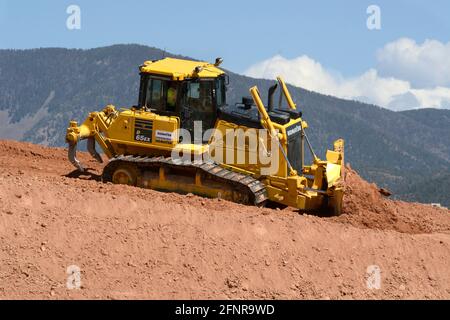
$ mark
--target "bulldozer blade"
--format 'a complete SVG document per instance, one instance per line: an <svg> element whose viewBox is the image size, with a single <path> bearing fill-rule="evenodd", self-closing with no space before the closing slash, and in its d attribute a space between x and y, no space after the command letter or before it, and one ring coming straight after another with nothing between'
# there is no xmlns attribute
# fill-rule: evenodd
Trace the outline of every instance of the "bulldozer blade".
<svg viewBox="0 0 450 320"><path fill-rule="evenodd" d="M339 165L331 163L327 163L326 171L326 175L329 188L330 187L334 186L341 181L341 165Z"/></svg>

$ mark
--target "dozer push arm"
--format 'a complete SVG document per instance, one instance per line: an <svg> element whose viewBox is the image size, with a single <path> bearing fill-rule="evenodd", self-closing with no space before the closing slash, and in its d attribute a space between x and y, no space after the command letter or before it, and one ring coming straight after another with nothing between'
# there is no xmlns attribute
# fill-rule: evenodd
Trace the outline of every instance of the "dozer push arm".
<svg viewBox="0 0 450 320"><path fill-rule="evenodd" d="M287 87L287 86L281 76L279 76L278 75L277 80L280 85L285 96L289 106L292 110L296 110L296 105L293 100L291 95Z"/></svg>
<svg viewBox="0 0 450 320"><path fill-rule="evenodd" d="M297 106L294 102L286 84L281 76L277 76L277 80L282 89L282 91L286 99L289 106L292 110L297 110ZM305 132L305 126L302 122L302 142L301 140L302 145L301 149L304 150L304 140L306 140L309 149L312 155L315 162L319 161L319 159L315 153L309 140L308 137ZM302 169L304 161L302 158ZM301 156L303 157L303 152Z"/></svg>
<svg viewBox="0 0 450 320"><path fill-rule="evenodd" d="M263 122L263 126L268 130L269 130L270 134L275 137L278 137L278 133L277 133L269 116L264 106L259 93L258 88L255 86L250 89L250 92L257 107L262 119L260 120Z"/></svg>
<svg viewBox="0 0 450 320"><path fill-rule="evenodd" d="M256 105L261 116L261 121L263 125L269 132L272 137L278 142L279 148L282 153L289 168L290 176L296 176L297 172L293 168L280 141L283 136L276 131L268 113L267 112L262 101L257 87L255 86L250 89L250 92Z"/></svg>

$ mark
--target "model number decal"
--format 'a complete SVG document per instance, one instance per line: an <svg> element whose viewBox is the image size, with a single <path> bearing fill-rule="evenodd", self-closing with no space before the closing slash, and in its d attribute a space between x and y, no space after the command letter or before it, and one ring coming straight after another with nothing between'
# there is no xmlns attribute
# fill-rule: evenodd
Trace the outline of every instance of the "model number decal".
<svg viewBox="0 0 450 320"><path fill-rule="evenodd" d="M147 143L151 143L152 141L152 131L150 130L136 129L135 132L135 140L138 141Z"/></svg>
<svg viewBox="0 0 450 320"><path fill-rule="evenodd" d="M135 140L140 141L147 142L151 142L151 139L145 136L141 135L136 135Z"/></svg>

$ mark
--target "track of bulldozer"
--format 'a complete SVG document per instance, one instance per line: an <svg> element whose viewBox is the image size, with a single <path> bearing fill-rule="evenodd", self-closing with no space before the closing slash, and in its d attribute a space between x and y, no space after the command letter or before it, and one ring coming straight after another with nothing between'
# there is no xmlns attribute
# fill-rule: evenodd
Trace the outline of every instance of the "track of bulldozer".
<svg viewBox="0 0 450 320"><path fill-rule="evenodd" d="M146 188L146 186L139 183L139 177L143 177L148 172L158 170L162 167L169 172L176 171L185 173L189 172L191 177L195 177L199 172L205 180L213 181L225 189L231 190L235 193L239 193L239 200L233 199L224 199L244 204L262 206L267 202L268 198L265 184L251 176L231 171L222 167L218 164L213 162L195 161L184 162L180 160L175 160L169 157L155 157L125 156L121 155L111 159L109 163L104 169L102 178L104 182L112 182L113 173L120 168L131 166L137 170L138 181L135 185ZM187 193L182 188L177 192Z"/></svg>

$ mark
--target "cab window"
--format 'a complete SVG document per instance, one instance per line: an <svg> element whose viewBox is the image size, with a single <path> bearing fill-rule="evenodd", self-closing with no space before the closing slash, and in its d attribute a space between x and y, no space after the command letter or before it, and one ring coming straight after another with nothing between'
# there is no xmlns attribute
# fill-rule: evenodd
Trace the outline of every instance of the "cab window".
<svg viewBox="0 0 450 320"><path fill-rule="evenodd" d="M188 85L187 95L188 105L195 110L201 112L208 112L208 113L213 111L212 94L212 81L199 81L195 82L190 82Z"/></svg>
<svg viewBox="0 0 450 320"><path fill-rule="evenodd" d="M217 107L221 107L221 106L225 105L225 79L224 77L220 77L216 80L215 85L216 86L215 91L216 103Z"/></svg>
<svg viewBox="0 0 450 320"><path fill-rule="evenodd" d="M192 113L192 121L201 121L203 129L204 130L214 127L215 117L215 110L213 102L213 91L214 81L197 81L195 82L191 82L188 84L187 99L187 103Z"/></svg>
<svg viewBox="0 0 450 320"><path fill-rule="evenodd" d="M203 132L208 129L213 128L216 120L216 110L213 95L215 84L215 80L194 80L190 81L185 81L185 90L183 96L183 100L181 114L182 126L193 134L195 122L201 122L201 125Z"/></svg>
<svg viewBox="0 0 450 320"><path fill-rule="evenodd" d="M149 108L154 110L163 112L165 111L174 112L176 109L176 105L178 94L178 87L176 82L172 81L157 79L150 78L148 81L146 94L145 105Z"/></svg>

